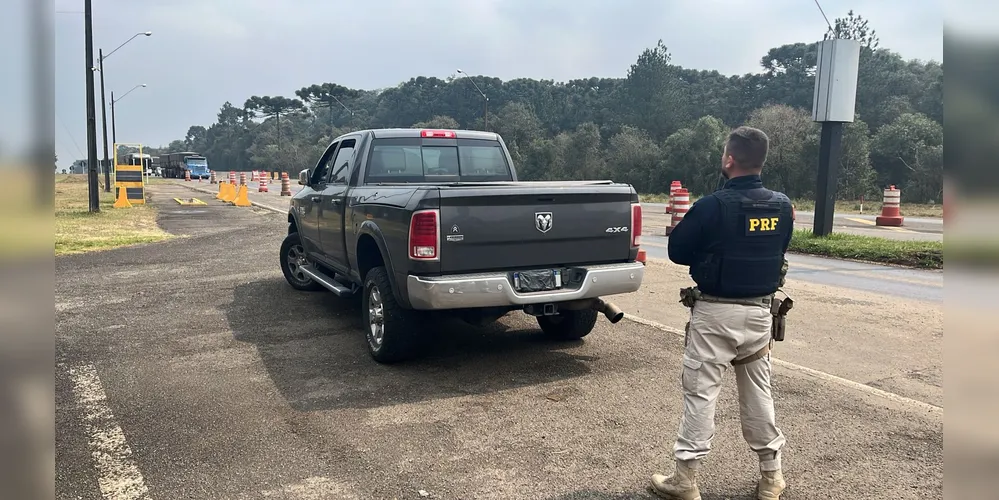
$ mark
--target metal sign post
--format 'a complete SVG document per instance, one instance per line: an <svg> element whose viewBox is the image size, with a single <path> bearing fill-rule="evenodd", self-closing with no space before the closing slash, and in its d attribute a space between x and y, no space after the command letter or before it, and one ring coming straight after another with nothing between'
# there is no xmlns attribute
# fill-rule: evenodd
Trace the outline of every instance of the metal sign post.
<svg viewBox="0 0 999 500"><path fill-rule="evenodd" d="M816 236L826 236L832 232L844 123L853 122L854 118L859 68L860 42L848 39L830 39L818 43L818 57L815 80L812 117L814 122L822 122L813 231Z"/></svg>

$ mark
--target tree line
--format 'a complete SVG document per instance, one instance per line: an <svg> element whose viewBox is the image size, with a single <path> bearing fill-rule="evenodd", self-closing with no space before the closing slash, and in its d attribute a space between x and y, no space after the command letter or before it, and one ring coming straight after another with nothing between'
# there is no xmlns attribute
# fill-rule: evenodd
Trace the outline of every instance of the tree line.
<svg viewBox="0 0 999 500"><path fill-rule="evenodd" d="M695 194L707 194L717 187L724 136L741 123L763 129L772 140L764 182L794 198L814 197L820 125L810 121L817 48L811 41L773 47L761 59L760 73L728 76L715 71L687 69L674 64L667 46L661 42L643 51L622 78L589 78L560 82L522 78L505 81L486 76L415 77L395 87L375 90L351 89L335 83L314 84L297 89L294 96L250 96L241 107L225 102L211 126L191 125L185 137L149 153L191 150L207 155L210 167L219 171L262 169L290 172L313 166L333 137L354 130L389 127L469 128L499 132L506 141L522 180L573 180L607 178L632 184L641 193L667 193L671 180L679 180ZM851 11L824 35L860 40L862 46L855 121L845 126L838 191L839 199L876 198L888 184L900 187L905 202L940 202L942 195L943 165L943 65L937 61L904 60L899 54L882 47L869 22Z"/></svg>

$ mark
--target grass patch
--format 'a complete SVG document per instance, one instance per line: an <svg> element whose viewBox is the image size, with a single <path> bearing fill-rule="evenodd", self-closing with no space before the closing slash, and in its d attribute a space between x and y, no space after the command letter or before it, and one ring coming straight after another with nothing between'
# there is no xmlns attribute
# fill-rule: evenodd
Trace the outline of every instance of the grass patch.
<svg viewBox="0 0 999 500"><path fill-rule="evenodd" d="M174 237L157 226L156 220L156 209L148 205L135 205L131 208L123 209L113 209L113 192L107 193L100 191L100 213L89 213L88 188L86 175L58 175L56 179L55 208L55 255L63 255L110 249L135 244L161 241Z"/></svg>
<svg viewBox="0 0 999 500"><path fill-rule="evenodd" d="M793 252L838 258L858 260L928 269L943 269L943 243L934 241L895 240L883 238L840 233L833 233L825 237L817 237L809 229L796 229L793 235L789 250Z"/></svg>

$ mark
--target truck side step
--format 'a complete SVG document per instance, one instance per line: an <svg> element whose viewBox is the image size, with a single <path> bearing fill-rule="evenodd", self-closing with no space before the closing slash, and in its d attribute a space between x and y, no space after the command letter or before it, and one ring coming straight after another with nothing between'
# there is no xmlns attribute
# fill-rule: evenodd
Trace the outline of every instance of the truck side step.
<svg viewBox="0 0 999 500"><path fill-rule="evenodd" d="M337 281L333 278L323 273L310 265L303 265L299 268L313 280L340 297L346 297L355 294L358 288L351 286L347 286Z"/></svg>

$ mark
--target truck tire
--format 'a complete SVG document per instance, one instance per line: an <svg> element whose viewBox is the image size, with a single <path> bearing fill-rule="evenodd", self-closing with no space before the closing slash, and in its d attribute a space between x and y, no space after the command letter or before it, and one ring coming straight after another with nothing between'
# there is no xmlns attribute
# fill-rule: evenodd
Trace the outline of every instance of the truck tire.
<svg viewBox="0 0 999 500"><path fill-rule="evenodd" d="M297 232L293 232L288 234L282 243L280 250L280 263L283 274L289 284L297 290L304 291L317 291L324 290L324 287L299 271L297 266L301 265L305 258L305 251Z"/></svg>
<svg viewBox="0 0 999 500"><path fill-rule="evenodd" d="M395 299L387 270L383 265L369 270L364 279L361 312L365 327L365 334L370 354L378 363L394 363L408 359L415 354L422 336L422 323L414 311L403 308Z"/></svg>
<svg viewBox="0 0 999 500"><path fill-rule="evenodd" d="M591 332L597 320L598 312L589 308L577 310L564 310L554 316L538 316L537 319L539 325L546 335L556 340L577 340L583 338Z"/></svg>

